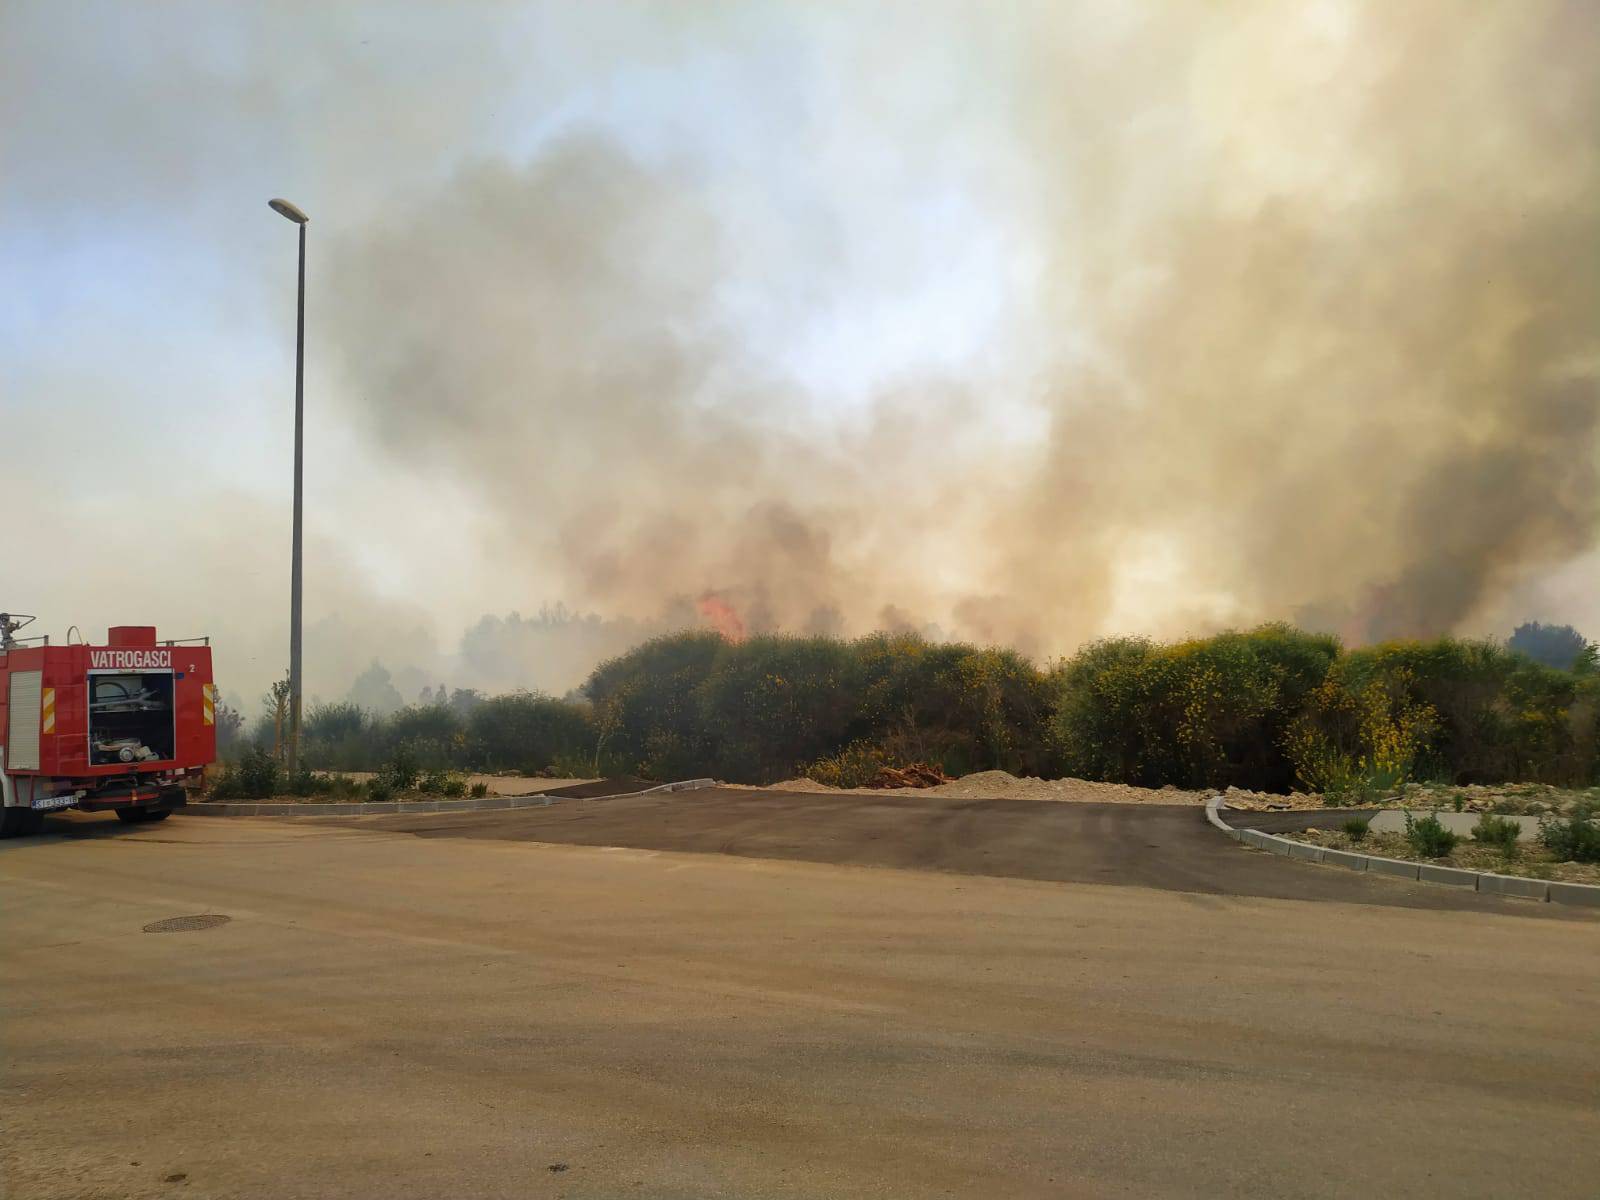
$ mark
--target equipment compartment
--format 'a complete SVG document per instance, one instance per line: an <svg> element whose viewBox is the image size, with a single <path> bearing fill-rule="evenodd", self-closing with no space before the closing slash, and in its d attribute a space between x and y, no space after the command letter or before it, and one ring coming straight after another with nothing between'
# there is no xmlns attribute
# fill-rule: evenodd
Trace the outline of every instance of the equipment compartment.
<svg viewBox="0 0 1600 1200"><path fill-rule="evenodd" d="M131 673L89 673L89 744L91 765L149 762L173 759L175 748L174 708L174 677L170 671Z"/></svg>

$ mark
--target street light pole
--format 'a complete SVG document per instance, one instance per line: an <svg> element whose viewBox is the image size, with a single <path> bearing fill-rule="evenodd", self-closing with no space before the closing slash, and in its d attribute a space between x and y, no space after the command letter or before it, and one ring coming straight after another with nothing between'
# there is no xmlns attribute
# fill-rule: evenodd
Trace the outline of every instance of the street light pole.
<svg viewBox="0 0 1600 1200"><path fill-rule="evenodd" d="M289 679L290 687L290 728L286 769L292 775L298 770L302 707L302 503L303 481L303 382L306 226L309 217L287 200L272 199L268 206L298 226L298 258L293 501Z"/></svg>

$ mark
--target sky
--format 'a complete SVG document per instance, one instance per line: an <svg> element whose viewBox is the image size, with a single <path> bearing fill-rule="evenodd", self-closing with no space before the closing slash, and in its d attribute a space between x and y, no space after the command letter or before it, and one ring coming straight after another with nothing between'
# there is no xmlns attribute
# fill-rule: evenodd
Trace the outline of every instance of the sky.
<svg viewBox="0 0 1600 1200"><path fill-rule="evenodd" d="M309 213L306 393L307 693L331 700L374 658L418 683L566 691L597 657L699 617L697 602L714 595L754 629L856 633L883 626L1014 645L1043 660L1108 634L1180 637L1263 620L1296 620L1358 641L1449 632L1502 636L1525 618L1599 629L1600 340L1600 29L1587 2L1458 3L988 4L121 4L8 2L0 13L0 389L8 457L0 602L57 636L131 622L214 639L219 682L248 704L286 665L295 229L265 206L283 195ZM599 622L526 621L557 604Z"/></svg>

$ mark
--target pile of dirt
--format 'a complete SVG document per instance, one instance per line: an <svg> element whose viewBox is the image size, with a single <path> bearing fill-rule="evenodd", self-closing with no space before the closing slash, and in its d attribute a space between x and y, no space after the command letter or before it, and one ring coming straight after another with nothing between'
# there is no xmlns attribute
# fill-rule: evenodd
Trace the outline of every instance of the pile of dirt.
<svg viewBox="0 0 1600 1200"><path fill-rule="evenodd" d="M965 799L1017 799L1085 803L1200 804L1212 793L1183 791L1175 788L1149 789L1119 784L1095 782L1072 778L1046 780L1035 777L1017 777L1003 770L979 772L923 789L923 794ZM894 796L898 789L880 788L837 789L804 777L770 785L766 790L812 793L832 793Z"/></svg>
<svg viewBox="0 0 1600 1200"><path fill-rule="evenodd" d="M930 788L954 781L938 768L920 763L913 763L903 768L883 767L875 775L869 786L875 789Z"/></svg>
<svg viewBox="0 0 1600 1200"><path fill-rule="evenodd" d="M1296 792L1285 794L1256 792L1230 786L1222 794L1225 807L1245 811L1259 811L1319 810L1329 806L1321 795Z"/></svg>

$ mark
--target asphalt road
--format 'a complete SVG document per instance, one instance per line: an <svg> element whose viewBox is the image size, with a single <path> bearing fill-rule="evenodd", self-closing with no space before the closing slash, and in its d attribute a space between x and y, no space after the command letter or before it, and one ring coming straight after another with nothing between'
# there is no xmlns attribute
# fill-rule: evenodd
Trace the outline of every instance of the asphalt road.
<svg viewBox="0 0 1600 1200"><path fill-rule="evenodd" d="M910 792L894 797L716 788L679 793L657 793L534 809L446 814L408 814L349 819L350 826L432 837L460 837L635 848L1150 888L1214 895L1253 896L1499 912L1554 919L1584 918L1571 909L1305 864L1241 847L1211 829L1197 805L1084 804L1021 800L965 800Z"/></svg>
<svg viewBox="0 0 1600 1200"><path fill-rule="evenodd" d="M63 817L52 836L0 843L0 1194L10 1197L705 1197L1591 1195L1600 1075L1600 922L1371 904L499 839L419 837L311 821L177 817L157 827ZM232 918L199 931L142 933L151 922L206 913ZM959 827L984 841L982 811Z"/></svg>

